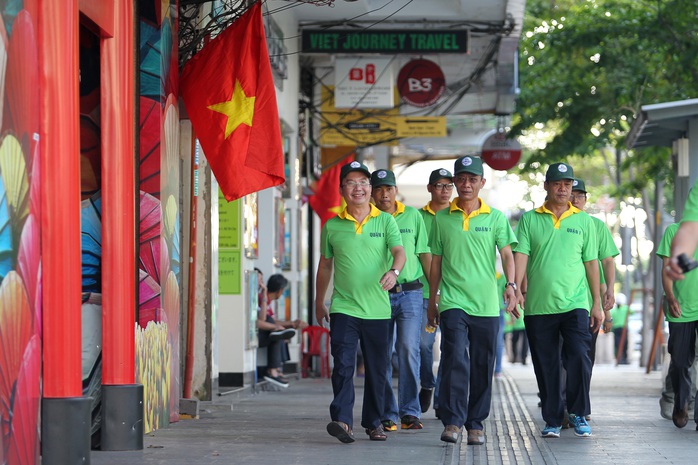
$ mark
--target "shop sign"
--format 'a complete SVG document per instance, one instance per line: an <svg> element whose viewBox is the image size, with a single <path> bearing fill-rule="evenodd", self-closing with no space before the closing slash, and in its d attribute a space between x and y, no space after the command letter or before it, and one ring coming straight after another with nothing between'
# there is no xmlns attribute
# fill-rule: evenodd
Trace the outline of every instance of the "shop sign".
<svg viewBox="0 0 698 465"><path fill-rule="evenodd" d="M509 139L504 131L498 131L488 137L483 144L482 151L482 159L492 168L496 170L507 170L516 166L521 156L522 151L520 143L515 139Z"/></svg>
<svg viewBox="0 0 698 465"><path fill-rule="evenodd" d="M465 54L469 53L469 30L425 30L421 31L392 29L384 30L371 29L357 30L338 30L334 29L316 30L304 29L302 33L302 53L317 53L336 54L340 53L355 54L377 53L388 54L413 54L428 53L433 54L452 53Z"/></svg>
<svg viewBox="0 0 698 465"><path fill-rule="evenodd" d="M412 106L421 107L427 107L436 103L445 90L445 79L444 74L440 67L435 63L429 60L423 59L416 59L409 62L402 67L398 75L398 90L399 94L404 101Z"/></svg>
<svg viewBox="0 0 698 465"><path fill-rule="evenodd" d="M385 109L394 107L394 82L391 62L392 58L383 58L373 57L371 58L337 58L335 64L335 108L342 109Z"/></svg>

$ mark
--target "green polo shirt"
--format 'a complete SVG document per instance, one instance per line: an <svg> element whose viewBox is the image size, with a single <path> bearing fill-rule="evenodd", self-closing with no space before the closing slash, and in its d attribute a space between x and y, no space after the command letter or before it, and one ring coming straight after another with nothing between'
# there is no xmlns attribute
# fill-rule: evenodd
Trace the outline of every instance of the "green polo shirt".
<svg viewBox="0 0 698 465"><path fill-rule="evenodd" d="M390 214L384 213L371 204L371 211L361 224L344 209L340 214L326 222L321 235L321 253L326 258L333 258L334 266L334 288L331 301L330 313L340 313L363 319L387 319L391 317L391 308L387 292L382 289L379 281L392 265L392 256L387 252L393 247L402 245L399 229L395 220Z"/></svg>
<svg viewBox="0 0 698 465"><path fill-rule="evenodd" d="M611 311L612 325L612 330L620 329L624 327L628 316L629 308L627 305L615 306Z"/></svg>
<svg viewBox="0 0 698 465"><path fill-rule="evenodd" d="M601 285L606 283L603 268L601 261L609 257L614 257L620 254L616 246L612 236L605 223L597 217L591 217L592 223L595 227L598 249L599 273L600 281ZM589 301L589 309L593 303L593 298L590 290L588 295Z"/></svg>
<svg viewBox="0 0 698 465"><path fill-rule="evenodd" d="M405 265L401 271L398 279L398 283L406 283L414 281L424 277L423 270L419 258L419 254L430 253L428 242L428 234L421 215L417 209L413 207L406 206L400 202L396 200L396 211L393 215L399 228L406 257L406 261Z"/></svg>
<svg viewBox="0 0 698 465"><path fill-rule="evenodd" d="M673 282L673 291L676 298L680 305L682 313L681 317L677 318L673 317L666 311L666 321L682 323L698 321L698 272L692 271L685 274L685 279ZM679 223L675 223L668 226L657 249L656 255L663 258L670 257L670 251L671 243L679 227ZM693 256L694 259L698 259L698 249Z"/></svg>
<svg viewBox="0 0 698 465"><path fill-rule="evenodd" d="M427 241L431 236L431 231L435 222L435 218L436 212L433 211L430 206L430 202L419 210L425 226L425 230L427 235ZM423 286L422 290L424 299L429 299L430 294L429 285L427 281L425 276L420 277L420 282L422 282Z"/></svg>
<svg viewBox="0 0 698 465"><path fill-rule="evenodd" d="M529 256L526 273L528 278L525 315L539 315L564 313L579 308L584 308L590 311L589 298L589 289L584 262L598 259L598 249L594 225L590 216L568 203L568 209L558 218L544 205L523 214L517 227L516 234L519 241L515 251Z"/></svg>
<svg viewBox="0 0 698 465"><path fill-rule="evenodd" d="M436 222L431 234L430 243L433 255L442 256L442 278L440 286L441 294L439 306L439 312L456 308L461 309L470 315L485 317L499 317L500 307L496 276L496 248L501 249L509 245L516 244L516 238L503 212L491 208L480 199L480 208L467 215L463 210L459 208L455 199L449 208L439 211L436 215Z"/></svg>
<svg viewBox="0 0 698 465"><path fill-rule="evenodd" d="M698 189L695 184L691 190L690 190L684 209L682 221L698 221Z"/></svg>

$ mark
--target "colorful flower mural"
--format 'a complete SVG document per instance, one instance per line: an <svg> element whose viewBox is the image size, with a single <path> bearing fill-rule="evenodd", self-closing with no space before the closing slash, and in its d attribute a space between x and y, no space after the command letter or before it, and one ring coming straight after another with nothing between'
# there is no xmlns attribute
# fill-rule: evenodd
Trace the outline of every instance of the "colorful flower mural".
<svg viewBox="0 0 698 465"><path fill-rule="evenodd" d="M23 2L0 1L0 282L0 463L11 465L39 463L39 420L41 361L41 261L39 224L41 215L40 204L39 161L39 77L36 20L36 10L23 9Z"/></svg>

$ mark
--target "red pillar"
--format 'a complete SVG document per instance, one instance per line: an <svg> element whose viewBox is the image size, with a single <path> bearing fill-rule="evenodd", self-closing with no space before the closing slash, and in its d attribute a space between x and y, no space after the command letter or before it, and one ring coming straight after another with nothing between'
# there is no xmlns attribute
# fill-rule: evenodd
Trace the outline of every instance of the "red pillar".
<svg viewBox="0 0 698 465"><path fill-rule="evenodd" d="M41 109L34 110L41 112L40 150L41 154L42 212L41 229L42 235L43 337L43 394L44 398L78 397L82 395L81 338L81 266L80 221L79 88L78 9L77 0L44 1L39 19L39 43L41 83Z"/></svg>
<svg viewBox="0 0 698 465"><path fill-rule="evenodd" d="M89 463L90 449L91 398L82 397L81 310L80 181L79 109L79 20L77 0L52 1L39 2L40 12L38 16L40 84L41 101L40 108L30 110L41 112L40 136L42 207L41 230L42 239L43 381L41 434L42 442L42 462L46 465L61 465L71 463Z"/></svg>
<svg viewBox="0 0 698 465"><path fill-rule="evenodd" d="M102 198L103 204L102 235L103 345L103 385L122 385L133 384L135 380L136 237L135 230L135 204L136 200L135 167L136 150L135 145L135 71L134 41L135 27L132 0L113 0L114 37L102 39L102 167Z"/></svg>

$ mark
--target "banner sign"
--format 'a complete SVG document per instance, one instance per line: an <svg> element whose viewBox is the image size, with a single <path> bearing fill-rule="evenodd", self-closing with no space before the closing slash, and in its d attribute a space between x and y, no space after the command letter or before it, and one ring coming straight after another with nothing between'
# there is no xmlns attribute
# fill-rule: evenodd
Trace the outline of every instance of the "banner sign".
<svg viewBox="0 0 698 465"><path fill-rule="evenodd" d="M469 53L469 30L424 30L420 31L391 29L385 30L366 29L362 30L312 30L304 29L302 33L302 53L318 53L335 54L339 53L360 54L373 53L392 54L423 54L452 53L465 54Z"/></svg>
<svg viewBox="0 0 698 465"><path fill-rule="evenodd" d="M371 58L337 58L335 65L335 108L342 109L385 109L394 107L394 81L391 63L392 59L383 57L373 57Z"/></svg>

